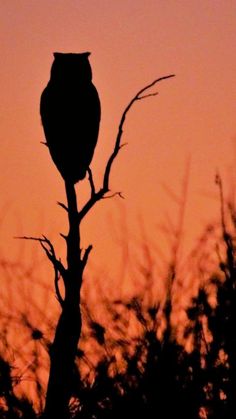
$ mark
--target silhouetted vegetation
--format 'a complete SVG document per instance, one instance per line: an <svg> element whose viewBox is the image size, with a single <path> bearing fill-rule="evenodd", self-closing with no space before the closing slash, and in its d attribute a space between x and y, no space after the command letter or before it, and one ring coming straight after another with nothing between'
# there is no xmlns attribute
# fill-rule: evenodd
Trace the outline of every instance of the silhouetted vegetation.
<svg viewBox="0 0 236 419"><path fill-rule="evenodd" d="M82 303L84 326L79 348L77 352L72 385L72 397L70 401L70 410L71 418L119 418L132 410L132 417L163 418L171 417L192 418L231 418L235 416L236 396L236 376L235 372L236 348L236 336L235 332L236 310L235 272L236 266L235 250L236 214L232 203L223 202L221 179L216 178L221 197L221 221L217 224L208 226L196 247L189 257L188 276L192 276L188 283L171 261L166 279L166 292L164 297L155 299L153 290L162 279L154 276L154 266L150 266L150 260L142 267L143 283L136 295L115 300L110 300L103 295L103 313L102 320L98 320L87 300ZM52 336L35 327L28 314L7 312L7 306L1 312L0 405L1 418L36 418L43 410L45 387L41 375L46 352L50 350ZM14 327L15 322L18 328L27 331L32 345L27 355L28 368L24 370L22 357L27 356L15 349L9 330ZM20 388L29 379L34 385L34 393L27 393ZM16 359L21 359L22 372L15 369ZM51 330L53 326L45 318L44 330ZM2 274L4 284L4 274L8 268L2 261ZM13 266L11 274L16 270L20 273L20 269ZM1 306L5 304L2 295ZM32 311L37 310L32 303Z"/></svg>

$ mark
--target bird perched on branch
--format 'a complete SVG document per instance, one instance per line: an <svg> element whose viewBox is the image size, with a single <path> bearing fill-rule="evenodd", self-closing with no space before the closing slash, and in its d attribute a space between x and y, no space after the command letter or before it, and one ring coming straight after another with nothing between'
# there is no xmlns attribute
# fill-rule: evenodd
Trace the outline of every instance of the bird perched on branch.
<svg viewBox="0 0 236 419"><path fill-rule="evenodd" d="M92 72L88 58L91 53L61 53L55 52L54 59L51 69L51 76L49 81L41 96L40 107L40 112L47 144L52 158L63 179L74 184L85 177L90 163L92 159L98 136L101 111L99 97L96 89L92 82Z"/></svg>

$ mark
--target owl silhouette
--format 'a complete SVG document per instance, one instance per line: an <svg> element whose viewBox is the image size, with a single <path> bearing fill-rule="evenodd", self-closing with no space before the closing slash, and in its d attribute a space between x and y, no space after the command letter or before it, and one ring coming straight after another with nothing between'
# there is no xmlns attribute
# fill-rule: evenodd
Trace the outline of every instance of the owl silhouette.
<svg viewBox="0 0 236 419"><path fill-rule="evenodd" d="M52 159L64 180L74 184L84 178L88 169L93 156L98 136L101 110L99 97L96 89L92 82L92 73L90 64L88 58L91 53L63 53L55 52L52 66L50 79L46 87L42 93L40 103L40 112L47 146L48 146Z"/></svg>

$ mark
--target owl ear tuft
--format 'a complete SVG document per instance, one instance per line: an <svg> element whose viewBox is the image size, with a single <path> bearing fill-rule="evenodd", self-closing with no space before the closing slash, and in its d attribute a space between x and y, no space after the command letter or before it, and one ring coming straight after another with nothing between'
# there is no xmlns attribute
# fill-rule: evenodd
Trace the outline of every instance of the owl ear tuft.
<svg viewBox="0 0 236 419"><path fill-rule="evenodd" d="M59 58L65 55L78 55L83 56L87 58L91 53L89 52L80 53L76 54L75 52L75 54L71 53L67 54L59 52L54 52L53 54L54 58Z"/></svg>
<svg viewBox="0 0 236 419"><path fill-rule="evenodd" d="M54 52L53 54L54 58L55 58L59 57L63 55L63 53L58 52Z"/></svg>

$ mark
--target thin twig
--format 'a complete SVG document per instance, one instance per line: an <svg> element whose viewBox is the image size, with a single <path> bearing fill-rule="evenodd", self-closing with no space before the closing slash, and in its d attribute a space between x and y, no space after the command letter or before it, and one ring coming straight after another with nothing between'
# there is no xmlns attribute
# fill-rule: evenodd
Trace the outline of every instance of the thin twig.
<svg viewBox="0 0 236 419"><path fill-rule="evenodd" d="M108 199L112 198L116 196L118 196L123 199L125 199L121 192L115 192L112 194L107 196L103 196L102 200L103 199Z"/></svg>
<svg viewBox="0 0 236 419"><path fill-rule="evenodd" d="M216 184L219 188L220 201L221 223L224 236L225 235L227 234L226 226L225 222L224 205L224 198L223 189L222 180L220 175L217 171L215 178L215 182Z"/></svg>
<svg viewBox="0 0 236 419"><path fill-rule="evenodd" d="M68 212L68 208L65 204L61 202L57 202L57 204Z"/></svg>
<svg viewBox="0 0 236 419"><path fill-rule="evenodd" d="M95 192L95 187L93 179L92 170L91 171L90 167L88 167L88 177L91 189L91 197L93 197L94 196L96 191Z"/></svg>
<svg viewBox="0 0 236 419"><path fill-rule="evenodd" d="M136 99L139 100L145 99L149 97L157 96L158 94L158 92L153 92L155 93L152 93L141 96L140 96Z"/></svg>
<svg viewBox="0 0 236 419"><path fill-rule="evenodd" d="M90 253L93 247L91 246L93 245L89 245L87 249L86 247L86 251L85 249L84 255L82 259L82 264L84 270L85 265L86 266L88 259Z"/></svg>
<svg viewBox="0 0 236 419"><path fill-rule="evenodd" d="M225 218L224 207L224 199L223 186L221 177L219 173L216 173L216 176L215 181L219 188L220 199L220 203L221 207L220 206L221 216L221 223L223 235L223 240L225 244L226 248L227 260L225 266L227 266L227 271L222 264L223 269L221 268L224 272L226 276L226 278L234 278L235 276L234 250L234 246L233 244L232 237L228 231L227 230ZM235 288L235 285L233 281L232 283L232 287Z"/></svg>
<svg viewBox="0 0 236 419"><path fill-rule="evenodd" d="M61 261L57 259L54 248L51 242L46 236L38 237L24 236L20 236L22 237L16 237L17 239L21 239L35 241L39 242L46 254L48 258L52 264L54 268L55 276L54 283L56 295L59 302L62 307L64 301L60 293L59 287L58 284L60 277L61 276L62 276L64 283L66 280L66 276L67 272L64 266Z"/></svg>

